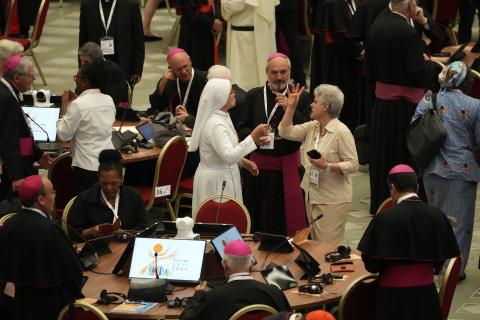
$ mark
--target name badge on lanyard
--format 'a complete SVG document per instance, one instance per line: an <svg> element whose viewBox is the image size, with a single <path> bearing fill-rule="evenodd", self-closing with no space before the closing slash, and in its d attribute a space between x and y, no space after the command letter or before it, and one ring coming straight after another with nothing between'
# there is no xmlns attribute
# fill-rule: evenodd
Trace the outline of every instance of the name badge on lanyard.
<svg viewBox="0 0 480 320"><path fill-rule="evenodd" d="M264 106L265 112L267 119L267 124L269 125L271 120L273 117L279 105L278 102L275 104L269 116L268 114L267 95L266 90L266 86L268 85L265 85L263 90L264 96ZM264 145L260 146L260 149L271 150L275 149L274 148L275 134L272 128L268 135L269 143ZM288 85L287 87L282 94L285 96L288 91Z"/></svg>
<svg viewBox="0 0 480 320"><path fill-rule="evenodd" d="M316 166L311 165L309 177L309 180L310 184L314 186L315 188L319 188L320 171L319 168L315 167Z"/></svg>
<svg viewBox="0 0 480 320"><path fill-rule="evenodd" d="M105 32L105 37L101 38L100 41L100 45L104 55L111 55L115 54L114 42L114 38L110 36L108 36L108 31L111 24L111 23L117 0L114 0L109 14L108 20L106 23L103 9L102 7L101 0L99 0L99 10L101 19Z"/></svg>

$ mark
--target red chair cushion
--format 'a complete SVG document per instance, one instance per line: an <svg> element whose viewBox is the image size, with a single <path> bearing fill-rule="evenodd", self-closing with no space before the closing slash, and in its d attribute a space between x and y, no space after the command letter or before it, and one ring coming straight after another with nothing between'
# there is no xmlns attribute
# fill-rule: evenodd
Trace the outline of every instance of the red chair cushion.
<svg viewBox="0 0 480 320"><path fill-rule="evenodd" d="M247 313L239 317L238 320L260 320L265 318L271 315L272 313L268 311L260 310L256 310Z"/></svg>
<svg viewBox="0 0 480 320"><path fill-rule="evenodd" d="M102 318L92 311L90 310L86 310L79 308L74 308L72 312L72 310L67 311L61 318L60 320L80 319L85 320L102 320Z"/></svg>
<svg viewBox="0 0 480 320"><path fill-rule="evenodd" d="M471 96L477 99L480 99L480 78L476 76L475 75L474 80L472 86L471 92L470 95Z"/></svg>
<svg viewBox="0 0 480 320"><path fill-rule="evenodd" d="M64 209L67 204L76 194L73 182L74 181L72 167L71 169L72 159L70 156L68 156L58 161L51 169L50 178L53 186L57 191L55 199L55 205L57 214L61 217Z"/></svg>
<svg viewBox="0 0 480 320"><path fill-rule="evenodd" d="M213 223L219 223L232 224L236 226L240 233L247 233L248 221L242 207L235 202L231 200L221 203L211 200L202 205L199 209L196 216L195 220L196 222ZM217 211L218 213L218 219L217 216Z"/></svg>
<svg viewBox="0 0 480 320"><path fill-rule="evenodd" d="M182 180L179 183L179 187L178 192L181 193L188 193L193 194L193 181L194 177L192 175L192 177Z"/></svg>
<svg viewBox="0 0 480 320"><path fill-rule="evenodd" d="M6 39L19 43L23 46L24 50L25 51L29 49L31 45L31 43L30 39L26 38L21 38L7 37L1 36L0 39Z"/></svg>
<svg viewBox="0 0 480 320"><path fill-rule="evenodd" d="M150 199L152 189L151 187L143 186L134 186L134 187L141 195L145 205L147 205ZM166 203L166 197L160 197L156 198L153 205L160 205Z"/></svg>

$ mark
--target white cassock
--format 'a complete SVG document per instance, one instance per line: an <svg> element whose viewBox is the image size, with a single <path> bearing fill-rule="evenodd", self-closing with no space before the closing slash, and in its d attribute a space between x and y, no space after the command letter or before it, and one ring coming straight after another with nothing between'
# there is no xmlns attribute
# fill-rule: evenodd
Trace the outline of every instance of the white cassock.
<svg viewBox="0 0 480 320"><path fill-rule="evenodd" d="M227 28L227 54L226 58L227 66L231 71L232 76L231 81L247 91L255 87L264 85L266 80L266 74L265 70L267 57L272 53L276 52L275 24L275 6L279 4L279 0L222 0L221 6L223 18L228 21ZM253 31L244 31L232 30L232 26L243 28L253 26Z"/></svg>
<svg viewBox="0 0 480 320"><path fill-rule="evenodd" d="M192 205L192 213L195 213L201 203L209 197L221 194L223 181L226 182L223 194L233 197L243 203L239 167L239 163L243 157L255 150L257 148L255 143L250 135L241 142L238 142L238 137L228 113L218 110L212 113L204 125L199 146L200 162L194 177L194 181Z"/></svg>

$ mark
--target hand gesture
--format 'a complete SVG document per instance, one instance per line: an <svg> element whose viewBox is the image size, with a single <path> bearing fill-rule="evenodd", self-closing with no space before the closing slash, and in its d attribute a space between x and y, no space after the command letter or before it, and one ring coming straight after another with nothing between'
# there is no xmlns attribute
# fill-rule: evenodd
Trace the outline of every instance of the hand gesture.
<svg viewBox="0 0 480 320"><path fill-rule="evenodd" d="M287 102L287 107L290 108L294 109L297 107L299 99L304 90L304 87L300 87L300 84L297 83L297 84L293 86L288 95Z"/></svg>
<svg viewBox="0 0 480 320"><path fill-rule="evenodd" d="M199 285L194 288L195 293L196 292L201 291L205 291L207 288L207 281L202 281Z"/></svg>
<svg viewBox="0 0 480 320"><path fill-rule="evenodd" d="M167 68L164 72L163 77L164 79L171 80L176 80L176 77L173 71L169 68Z"/></svg>
<svg viewBox="0 0 480 320"><path fill-rule="evenodd" d="M322 156L318 159L309 158L310 163L314 166L322 169L326 169L328 165L326 160L322 153L321 155Z"/></svg>
<svg viewBox="0 0 480 320"><path fill-rule="evenodd" d="M212 30L215 32L222 32L223 30L223 22L219 19L215 19L212 26Z"/></svg>
<svg viewBox="0 0 480 320"><path fill-rule="evenodd" d="M49 169L51 165L56 157L56 154L53 152L45 152L42 156L38 161L42 169Z"/></svg>
<svg viewBox="0 0 480 320"><path fill-rule="evenodd" d="M268 144L268 136L269 132L268 125L266 124L259 124L251 133L250 135L253 139L256 145L261 145Z"/></svg>
<svg viewBox="0 0 480 320"><path fill-rule="evenodd" d="M258 176L259 174L259 170L255 162L252 161L244 158L242 162L243 166L247 171L254 176Z"/></svg>
<svg viewBox="0 0 480 320"><path fill-rule="evenodd" d="M177 106L175 110L176 110L176 118L179 122L183 123L189 115L189 114L184 106L180 105L181 106Z"/></svg>

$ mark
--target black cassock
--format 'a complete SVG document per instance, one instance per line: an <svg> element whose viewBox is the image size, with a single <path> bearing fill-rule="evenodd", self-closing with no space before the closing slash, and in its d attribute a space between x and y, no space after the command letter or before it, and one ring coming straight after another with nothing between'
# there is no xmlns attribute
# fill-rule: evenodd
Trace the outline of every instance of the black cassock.
<svg viewBox="0 0 480 320"><path fill-rule="evenodd" d="M411 197L398 204L373 218L358 245L367 270L373 273L379 272L380 280L386 267L402 265L403 266L421 263L431 263L433 272L433 267L439 270L445 260L461 255L449 220L443 212L422 202L418 197ZM440 308L437 291L434 284L403 287L380 286L377 295L377 320L395 320L440 319Z"/></svg>
<svg viewBox="0 0 480 320"><path fill-rule="evenodd" d="M375 89L375 83L380 82L384 84L420 90L431 87L436 81L436 64L430 61L425 61L423 55L427 50L425 43L421 40L420 35L403 17L389 11L385 17L372 25L366 43L366 59L369 82ZM370 176L371 198L370 212L374 214L381 203L390 196L386 181L388 171L397 164L403 163L415 166L406 145L406 133L418 102L409 102L403 96L388 100L380 99L377 94L373 111L370 148Z"/></svg>
<svg viewBox="0 0 480 320"><path fill-rule="evenodd" d="M278 288L253 280L236 280L206 292L202 291L196 292L193 297L188 300L187 306L180 317L181 320L201 320L205 319L214 320L223 320L227 319L240 309L251 304L263 304L268 305L274 308L278 311L290 311L290 306L284 294Z"/></svg>
<svg viewBox="0 0 480 320"><path fill-rule="evenodd" d="M213 10L209 12L203 12L198 8L209 1L201 0L181 0L176 2L176 6L180 8L181 15L178 47L182 48L190 55L193 67L200 70L207 71L214 63L214 36L212 28L215 18L220 16L219 10Z"/></svg>
<svg viewBox="0 0 480 320"><path fill-rule="evenodd" d="M0 283L10 282L15 284L14 319L56 319L61 309L78 298L84 297L81 293L83 271L79 260L69 240L61 228L39 213L24 208L7 221L0 230Z"/></svg>
<svg viewBox="0 0 480 320"><path fill-rule="evenodd" d="M316 31L313 48L312 56L311 79L310 87L313 93L314 88L321 84L330 84L338 86L343 92L345 96L344 105L339 119L343 122L353 131L357 125L364 122L365 114L360 104L362 61L358 60L364 47L359 42L352 40L349 31L354 5L344 0L325 0L319 2L315 7L315 21L314 27Z"/></svg>
<svg viewBox="0 0 480 320"><path fill-rule="evenodd" d="M250 213L252 218L252 230L280 234L286 234L287 229L284 200L284 187L282 171L274 170L264 170L259 167L260 174L255 177L248 173L242 173L244 179L243 196L244 202ZM264 101L263 86L254 88L247 92L246 103L248 111L240 121L238 133L241 141L248 136L256 126L263 123L267 123L267 116L265 112ZM271 157L278 157L290 155L298 151L300 147L301 143L283 139L278 136L278 126L284 114L283 108L279 106L271 120L269 125L276 131L276 137L273 150L256 149L259 154ZM311 101L308 93L304 92L301 96L293 118L293 124L300 124L306 122L309 118ZM267 85L266 95L267 99L267 111L269 115L272 111L275 104L275 95ZM298 214L304 214L299 211Z"/></svg>

